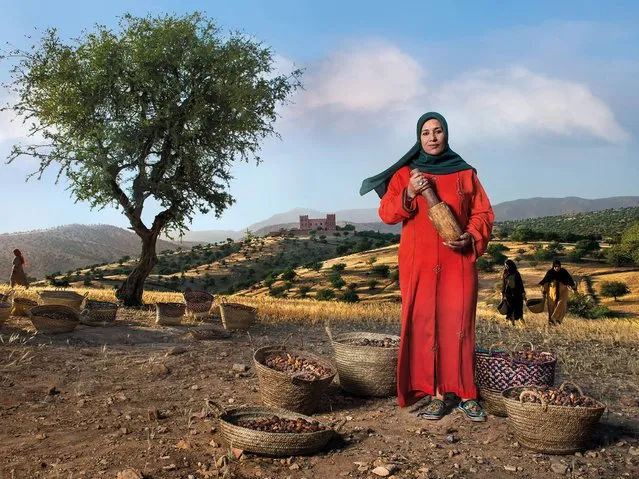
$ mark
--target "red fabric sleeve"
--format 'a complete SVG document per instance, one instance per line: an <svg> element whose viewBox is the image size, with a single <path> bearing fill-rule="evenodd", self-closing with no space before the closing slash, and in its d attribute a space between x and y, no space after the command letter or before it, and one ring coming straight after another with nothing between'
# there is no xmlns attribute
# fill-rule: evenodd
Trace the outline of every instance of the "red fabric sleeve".
<svg viewBox="0 0 639 479"><path fill-rule="evenodd" d="M379 209L379 215L382 221L387 224L396 224L412 217L417 210L417 203L415 198L409 201L406 190L406 181L402 176L400 169L393 176L386 192L382 198Z"/></svg>
<svg viewBox="0 0 639 479"><path fill-rule="evenodd" d="M473 236L474 256L475 260L484 254L491 236L492 229L494 221L494 214L489 200L476 174L474 172L472 177L473 187L473 193L468 225L466 229Z"/></svg>

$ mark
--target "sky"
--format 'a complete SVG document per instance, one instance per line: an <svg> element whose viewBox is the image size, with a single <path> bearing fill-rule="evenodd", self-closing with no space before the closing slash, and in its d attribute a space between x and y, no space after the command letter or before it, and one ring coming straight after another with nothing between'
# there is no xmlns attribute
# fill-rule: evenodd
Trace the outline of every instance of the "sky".
<svg viewBox="0 0 639 479"><path fill-rule="evenodd" d="M23 0L5 5L0 20L0 40L22 47L30 46L45 28L56 27L62 39L70 39L98 24L116 27L117 17L128 12L137 16L200 11L215 19L223 31L244 31L273 49L279 72L304 67L303 90L296 92L291 104L281 108L275 127L282 139L266 139L260 154L263 163L236 163L230 189L237 202L220 216L198 215L189 226L191 230L241 230L272 215L298 207L330 212L345 209L378 207L379 200L375 193L359 196L360 181L383 170L399 159L415 142L415 123L422 112L439 111L449 120L449 145L476 169L492 204L521 198L578 196L586 198L639 195L639 95L635 94L639 67L639 3L630 1L495 2L279 1L135 1L84 2L65 0L50 2ZM25 128L7 112L0 114L0 195L5 207L0 233L47 228L70 223L129 225L118 209L90 210L86 203L76 202L51 170L39 181L24 178L37 167L32 159L22 158L9 165L4 164L13 143L28 141ZM0 81L8 80L8 64L0 62ZM148 207L144 219L149 222L158 210ZM2 103L7 102L7 91L0 91Z"/></svg>

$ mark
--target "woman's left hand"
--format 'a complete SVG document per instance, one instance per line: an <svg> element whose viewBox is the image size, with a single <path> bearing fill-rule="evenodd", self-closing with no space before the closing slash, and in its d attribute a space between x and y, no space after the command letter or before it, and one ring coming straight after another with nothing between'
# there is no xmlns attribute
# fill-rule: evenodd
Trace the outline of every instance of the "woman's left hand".
<svg viewBox="0 0 639 479"><path fill-rule="evenodd" d="M472 245L472 237L469 232L465 232L456 240L448 242L443 243L451 250L460 252L468 247Z"/></svg>

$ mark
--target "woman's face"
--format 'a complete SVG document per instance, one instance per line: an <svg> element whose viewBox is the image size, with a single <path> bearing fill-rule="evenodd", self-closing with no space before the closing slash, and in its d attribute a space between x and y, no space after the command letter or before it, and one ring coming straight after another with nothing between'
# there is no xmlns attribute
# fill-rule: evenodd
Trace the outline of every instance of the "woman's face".
<svg viewBox="0 0 639 479"><path fill-rule="evenodd" d="M437 119L428 119L422 127L420 136L422 148L427 154L436 156L441 154L446 147L446 137L443 129L440 123Z"/></svg>

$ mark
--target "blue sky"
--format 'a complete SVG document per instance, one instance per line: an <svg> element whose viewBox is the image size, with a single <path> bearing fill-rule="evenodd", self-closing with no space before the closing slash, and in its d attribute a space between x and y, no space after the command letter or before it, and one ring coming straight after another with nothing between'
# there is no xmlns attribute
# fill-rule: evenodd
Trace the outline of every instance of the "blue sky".
<svg viewBox="0 0 639 479"><path fill-rule="evenodd" d="M379 199L372 193L361 198L357 193L362 179L382 170L395 161L414 143L414 123L423 111L438 110L449 119L451 147L476 168L493 203L536 196L579 196L588 198L639 194L639 96L635 93L639 69L639 6L634 2L567 1L561 2L409 2L191 1L83 2L73 1L39 2L27 0L4 5L0 25L3 41L26 47L24 36L34 34L34 28L56 27L63 38L71 38L98 23L115 26L117 16L127 12L139 15L200 10L215 18L225 30L243 30L272 47L282 70L303 66L305 90L296 95L293 105L283 108L276 127L283 139L264 142L262 165L237 164L230 190L238 202L219 218L198 215L191 226L192 230L239 229L293 207L306 207L328 212L342 209L376 207ZM90 211L86 204L74 202L62 185L55 185L53 171L41 181L24 182L24 177L35 165L27 159L10 165L0 165L0 188L5 205L16 202L0 225L0 232L20 231L73 223L105 223L127 226L126 218L117 210ZM12 144L21 139L25 132L6 114L0 117L0 158L5 158ZM0 79L7 79L6 66L0 63Z"/></svg>

